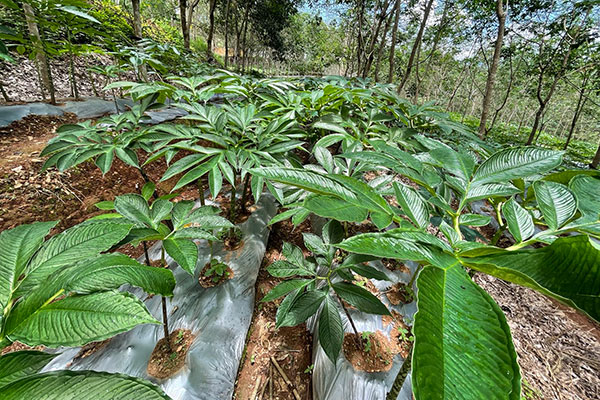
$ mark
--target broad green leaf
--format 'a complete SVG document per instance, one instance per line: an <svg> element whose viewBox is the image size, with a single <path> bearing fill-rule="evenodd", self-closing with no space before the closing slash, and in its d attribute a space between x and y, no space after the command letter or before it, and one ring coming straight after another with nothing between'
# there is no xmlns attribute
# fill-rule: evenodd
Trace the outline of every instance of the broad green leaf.
<svg viewBox="0 0 600 400"><path fill-rule="evenodd" d="M152 196L155 192L156 188L155 184L151 182L147 182L142 188L142 197L147 201L149 201Z"/></svg>
<svg viewBox="0 0 600 400"><path fill-rule="evenodd" d="M129 220L137 224L141 224L150 227L156 227L152 220L151 215L150 208L147 201L141 195L135 194L124 194L126 195L117 196L114 202L115 210Z"/></svg>
<svg viewBox="0 0 600 400"><path fill-rule="evenodd" d="M578 208L582 215L582 218L594 220L600 219L600 179L579 175L572 179L569 184L569 188L575 195L577 199Z"/></svg>
<svg viewBox="0 0 600 400"><path fill-rule="evenodd" d="M392 258L402 260L410 260L420 262L424 262L439 266L444 266L451 265L457 261L452 255L446 253L441 249L431 245L430 243L420 242L411 237L404 238L394 237L387 234L371 233L367 233L354 236L335 246L353 253L362 254L366 254L382 258Z"/></svg>
<svg viewBox="0 0 600 400"><path fill-rule="evenodd" d="M105 174L110 170L114 157L114 152L112 148L111 149L97 157L95 161L95 164L99 167L101 171ZM63 170L61 169L59 165L59 169Z"/></svg>
<svg viewBox="0 0 600 400"><path fill-rule="evenodd" d="M291 292L302 288L315 281L312 279L294 279L282 282L276 286L264 296L261 300L261 302L268 302L274 300L278 298L286 295Z"/></svg>
<svg viewBox="0 0 600 400"><path fill-rule="evenodd" d="M429 224L429 213L426 204L415 190L405 185L394 182L394 187L396 195L396 199L404 212L415 225L420 228L426 228Z"/></svg>
<svg viewBox="0 0 600 400"><path fill-rule="evenodd" d="M326 297L326 293L322 291L308 291L301 294L296 298L293 301L289 306L285 313L281 315L277 314L277 327L294 326L306 321L311 316L316 313Z"/></svg>
<svg viewBox="0 0 600 400"><path fill-rule="evenodd" d="M274 167L268 167L266 168L260 168L249 170L254 175L261 176L267 179L298 187L314 193L339 197L348 202L355 204L358 202L358 196L349 190L343 185L328 177L315 172L301 169Z"/></svg>
<svg viewBox="0 0 600 400"><path fill-rule="evenodd" d="M0 357L0 389L5 386L18 380L34 374L38 372L56 356L55 354L50 354L39 351L18 351L6 354Z"/></svg>
<svg viewBox="0 0 600 400"><path fill-rule="evenodd" d="M131 294L114 291L107 291L88 295L72 296L45 305L32 314L8 333L8 337L13 341L18 340L31 346L42 345L53 348L61 346L80 346L91 342L105 340L119 333L127 331L140 324L151 323L156 324L160 323L151 316L141 301Z"/></svg>
<svg viewBox="0 0 600 400"><path fill-rule="evenodd" d="M577 201L571 191L565 186L554 182L540 181L536 181L533 185L534 190L539 209L541 210L548 228L553 231L564 225L575 213L577 208Z"/></svg>
<svg viewBox="0 0 600 400"><path fill-rule="evenodd" d="M322 237L325 244L335 244L341 242L344 238L344 230L342 226L337 220L331 220L325 224L322 229Z"/></svg>
<svg viewBox="0 0 600 400"><path fill-rule="evenodd" d="M193 241L186 239L178 239L170 238L163 241L163 245L165 250L170 257L172 257L179 266L191 275L193 275L195 271L198 258L198 247Z"/></svg>
<svg viewBox="0 0 600 400"><path fill-rule="evenodd" d="M465 186L470 179L475 167L475 160L467 154L462 154L449 148L443 147L432 149L429 153L435 160L439 162L442 167L459 178L462 183L463 190Z"/></svg>
<svg viewBox="0 0 600 400"><path fill-rule="evenodd" d="M478 227L479 226L483 226L488 225L491 221L491 217L487 215L471 214L461 214L459 218L459 222L461 225L474 226Z"/></svg>
<svg viewBox="0 0 600 400"><path fill-rule="evenodd" d="M322 217L334 219L339 221L358 222L362 222L367 218L368 210L360 207L334 196L314 195L306 198L303 204L304 208L310 212Z"/></svg>
<svg viewBox="0 0 600 400"><path fill-rule="evenodd" d="M94 257L99 253L106 251L126 237L132 226L128 223L116 222L107 220L103 221L82 223L54 236L43 245L33 258L28 268L26 278L21 282L16 294L23 295L36 286L45 282L50 275L67 266L71 266L80 261Z"/></svg>
<svg viewBox="0 0 600 400"><path fill-rule="evenodd" d="M333 173L334 164L333 159L330 152L325 148L320 146L314 148L314 155L316 159L325 169L329 174Z"/></svg>
<svg viewBox="0 0 600 400"><path fill-rule="evenodd" d="M148 294L158 294L169 297L173 295L175 284L174 276L170 270L143 265L127 256L118 253L100 255L94 259L87 260L65 271L61 276L65 278L65 290L85 294L112 289L118 289L121 285L126 284L142 288Z"/></svg>
<svg viewBox="0 0 600 400"><path fill-rule="evenodd" d="M343 175L336 174L331 176L331 178L343 184L357 196L357 202L353 204L367 208L371 211L384 213L387 214L392 214L392 210L384 197L380 195L377 191L364 182L354 178Z"/></svg>
<svg viewBox="0 0 600 400"><path fill-rule="evenodd" d="M68 399L87 400L106 400L110 399L129 400L171 400L168 396L158 387L146 381L125 375L91 371L54 371L30 376L0 389L0 397L4 400L30 400L38 398L43 394L43 400L64 400Z"/></svg>
<svg viewBox="0 0 600 400"><path fill-rule="evenodd" d="M98 209L107 211L114 210L114 201L102 201L95 204L95 205Z"/></svg>
<svg viewBox="0 0 600 400"><path fill-rule="evenodd" d="M517 147L504 149L495 153L482 163L477 169L472 180L472 186L490 183L497 183L506 182L518 178L524 178L532 175L539 174L549 171L558 166L562 161L563 152L561 152L534 147Z"/></svg>
<svg viewBox="0 0 600 400"><path fill-rule="evenodd" d="M465 198L465 202L471 202L484 199L496 197L505 197L520 193L520 190L511 184L507 183L488 183L484 184L476 185L471 185L468 190Z"/></svg>
<svg viewBox="0 0 600 400"><path fill-rule="evenodd" d="M367 290L351 283L345 282L339 282L332 285L335 292L338 296L359 310L367 313L381 315L389 315L390 313L384 304L375 296Z"/></svg>
<svg viewBox="0 0 600 400"><path fill-rule="evenodd" d="M280 260L272 263L267 269L267 270L272 276L281 278L288 277L296 275L301 276L312 276L316 274L312 271L307 269L296 265L284 260Z"/></svg>
<svg viewBox="0 0 600 400"><path fill-rule="evenodd" d="M320 313L318 325L319 343L330 360L331 360L335 365L342 346L344 335L344 330L342 322L336 302L329 296L327 296L324 302L323 307Z"/></svg>
<svg viewBox="0 0 600 400"><path fill-rule="evenodd" d="M535 233L535 228L532 217L527 210L526 210L513 199L512 198L502 205L502 211L507 223L509 231L518 243L530 238Z"/></svg>
<svg viewBox="0 0 600 400"><path fill-rule="evenodd" d="M426 267L421 271L417 280L418 292L417 309L413 331L415 338L413 354L412 382L414 395L417 400L436 399L520 399L520 373L516 354L506 319L498 306L489 295L472 281L462 267L458 265L445 269Z"/></svg>
<svg viewBox="0 0 600 400"><path fill-rule="evenodd" d="M215 156L210 159L210 160L199 165L188 171L177 183L173 188L171 192L175 191L184 186L192 182L196 181L205 174L213 169L219 161L221 157Z"/></svg>
<svg viewBox="0 0 600 400"><path fill-rule="evenodd" d="M586 235L557 238L551 245L537 249L526 249L511 251L499 249L475 250L461 254L461 261L467 266L511 282L534 289L584 311L596 320L600 322L600 247Z"/></svg>
<svg viewBox="0 0 600 400"><path fill-rule="evenodd" d="M153 222L154 226L156 226L162 221L168 217L173 207L173 203L167 200L163 199L158 199L152 203L150 210L150 216Z"/></svg>
<svg viewBox="0 0 600 400"><path fill-rule="evenodd" d="M39 248L51 229L55 226L57 222L38 222L32 224L22 225L12 229L4 231L0 233L0 310L3 310L10 300L17 281L25 269L31 257Z"/></svg>
<svg viewBox="0 0 600 400"><path fill-rule="evenodd" d="M304 243L307 249L314 254L323 255L327 254L328 250L325 245L322 239L318 236L314 234L310 233L302 233Z"/></svg>

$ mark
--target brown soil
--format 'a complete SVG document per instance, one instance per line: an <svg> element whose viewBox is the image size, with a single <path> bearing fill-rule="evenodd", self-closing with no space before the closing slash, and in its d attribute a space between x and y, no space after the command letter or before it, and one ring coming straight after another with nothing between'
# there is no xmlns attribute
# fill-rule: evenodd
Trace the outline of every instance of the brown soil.
<svg viewBox="0 0 600 400"><path fill-rule="evenodd" d="M530 399L567 399L579 400L600 398L600 326L574 310L544 296L533 290L515 285L487 275L476 273L473 280L483 287L494 299L503 310L509 324L517 353L525 388L529 387Z"/></svg>
<svg viewBox="0 0 600 400"><path fill-rule="evenodd" d="M381 331L376 331L369 336L370 346L366 339L359 338L358 341L355 333L345 333L344 337L343 348L344 354L346 358L350 363L354 369L369 372L376 372L389 371L392 367L392 362L397 349ZM358 343L362 343L361 347Z"/></svg>
<svg viewBox="0 0 600 400"><path fill-rule="evenodd" d="M395 284L386 292L388 299L392 305L406 304L411 303L414 299L414 295L408 288L407 284L400 282Z"/></svg>
<svg viewBox="0 0 600 400"><path fill-rule="evenodd" d="M227 272L216 281L213 280L214 276L205 276L206 272L210 266L210 262L208 262L200 272L199 277L199 285L205 288L210 288L215 287L220 285L226 281L232 279L234 276L234 272L228 265Z"/></svg>
<svg viewBox="0 0 600 400"><path fill-rule="evenodd" d="M265 268L274 261L282 258L280 251L284 240L293 243L304 249L301 233L310 231L309 223L305 222L295 229L289 220L273 224L266 251L256 285L255 307L244 356L241 363L234 393L234 400L254 400L253 395L264 393L264 399L269 398L272 389L272 399L287 400L294 400L293 393L270 361L271 356L275 357L299 394L301 399L311 400L312 396L310 367L312 363L312 335L307 331L305 323L295 327L275 328L275 315L280 301L261 303L260 300L275 286L283 280L271 276Z"/></svg>
<svg viewBox="0 0 600 400"><path fill-rule="evenodd" d="M160 379L165 379L174 375L184 367L187 354L195 337L190 330L179 329L170 333L169 338L170 348L167 344L166 338L160 339L154 349L149 360L147 370L148 375Z"/></svg>
<svg viewBox="0 0 600 400"><path fill-rule="evenodd" d="M397 270L403 273L410 275L411 273L410 269L407 267L401 262L397 260L393 259L383 258L385 259L381 259L381 261L386 268L391 271L395 271Z"/></svg>
<svg viewBox="0 0 600 400"><path fill-rule="evenodd" d="M73 358L71 362L68 363L68 366L80 360L88 357L92 355L106 346L112 339L108 339L103 341L89 343L83 346L80 350L78 354Z"/></svg>
<svg viewBox="0 0 600 400"><path fill-rule="evenodd" d="M397 351L403 358L407 358L413 345L413 337L411 327L406 324L400 314L396 313L393 316L392 325L393 323L392 329L390 333L390 339L393 345L397 346Z"/></svg>

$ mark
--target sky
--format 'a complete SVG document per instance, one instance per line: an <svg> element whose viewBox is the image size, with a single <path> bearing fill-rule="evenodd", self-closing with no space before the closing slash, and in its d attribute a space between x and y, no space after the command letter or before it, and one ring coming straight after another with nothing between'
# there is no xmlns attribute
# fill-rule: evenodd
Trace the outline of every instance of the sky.
<svg viewBox="0 0 600 400"><path fill-rule="evenodd" d="M339 15L348 7L344 5L319 5L313 6L305 5L301 7L299 11L314 15L318 15L322 17L324 22L329 23L338 19Z"/></svg>

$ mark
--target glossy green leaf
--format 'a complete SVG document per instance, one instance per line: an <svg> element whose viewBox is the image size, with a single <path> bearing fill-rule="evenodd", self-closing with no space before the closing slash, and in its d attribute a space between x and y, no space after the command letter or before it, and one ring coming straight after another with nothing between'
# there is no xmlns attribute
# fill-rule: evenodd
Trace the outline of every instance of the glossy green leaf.
<svg viewBox="0 0 600 400"><path fill-rule="evenodd" d="M289 306L285 313L281 315L277 314L277 327L294 326L306 321L311 316L316 313L326 297L326 293L322 291L313 291L315 290L302 293L297 297L293 299L293 301Z"/></svg>
<svg viewBox="0 0 600 400"><path fill-rule="evenodd" d="M577 201L571 191L565 186L554 182L540 181L536 181L533 185L539 209L543 212L544 220L550 230L556 230L561 227L575 214L577 207Z"/></svg>
<svg viewBox="0 0 600 400"><path fill-rule="evenodd" d="M390 313L384 304L375 296L367 290L351 283L345 282L339 282L332 285L335 292L338 296L359 310L367 313L381 315L389 315Z"/></svg>
<svg viewBox="0 0 600 400"><path fill-rule="evenodd" d="M495 153L482 163L477 169L473 176L472 183L473 186L489 183L497 183L506 182L518 178L524 178L532 175L539 174L552 170L562 162L563 153L557 151L549 150L537 147L516 147L501 150Z"/></svg>
<svg viewBox="0 0 600 400"><path fill-rule="evenodd" d="M38 372L56 356L55 354L50 354L39 351L17 351L0 356L0 394L1 392L1 388L9 384L18 380L34 374Z"/></svg>
<svg viewBox="0 0 600 400"><path fill-rule="evenodd" d="M172 257L179 266L191 275L193 275L195 271L198 258L198 247L193 241L186 239L178 239L170 238L163 241L163 245L165 250L170 257Z"/></svg>
<svg viewBox="0 0 600 400"><path fill-rule="evenodd" d="M517 242L521 242L530 238L535 233L535 228L532 217L527 210L526 210L513 199L512 198L502 205L502 211L507 223L509 231Z"/></svg>
<svg viewBox="0 0 600 400"><path fill-rule="evenodd" d="M425 202L415 190L405 185L394 182L394 188L396 195L396 199L404 212L409 218L417 227L424 228L429 225L429 212Z"/></svg>
<svg viewBox="0 0 600 400"><path fill-rule="evenodd" d="M489 295L472 281L462 267L458 265L445 269L426 267L420 272L417 282L418 289L417 312L415 316L413 331L415 338L413 354L412 379L414 396L417 400L436 399L520 399L520 374L517 357L511 337L509 327L501 310Z"/></svg>
<svg viewBox="0 0 600 400"><path fill-rule="evenodd" d="M344 330L342 322L336 302L329 296L327 296L324 302L322 310L321 310L318 322L319 343L328 357L335 365L342 346L344 335Z"/></svg>
<svg viewBox="0 0 600 400"><path fill-rule="evenodd" d="M39 397L42 392L44 400L68 400L72 399L85 400L102 400L106 399L133 400L171 400L168 396L158 387L146 381L125 375L91 371L54 371L30 376L0 389L0 397L4 400L31 400Z"/></svg>
<svg viewBox="0 0 600 400"><path fill-rule="evenodd" d="M80 346L91 342L105 340L119 333L127 331L140 324L159 322L151 316L141 301L131 294L114 291L109 291L80 296L72 296L43 306L9 332L9 338L32 346L43 345L48 347L71 346Z"/></svg>

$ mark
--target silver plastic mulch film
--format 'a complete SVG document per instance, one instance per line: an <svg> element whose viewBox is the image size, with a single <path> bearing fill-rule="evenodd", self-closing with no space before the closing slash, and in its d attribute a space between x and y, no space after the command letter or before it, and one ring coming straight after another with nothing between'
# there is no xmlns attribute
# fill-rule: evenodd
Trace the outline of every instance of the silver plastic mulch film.
<svg viewBox="0 0 600 400"><path fill-rule="evenodd" d="M146 374L147 364L156 342L163 337L161 325L143 325L113 338L107 345L88 357L72 362L80 348L66 350L45 367L44 371L67 369L104 371L129 375L154 381L174 400L228 400L232 398L234 386L254 308L255 284L266 247L269 233L268 222L275 215L277 208L271 195L263 195L249 219L240 226L244 234L244 244L240 249L230 252L223 251L220 246L215 245L213 251L215 257L227 263L234 272L234 277L218 287L205 289L198 285L198 273L210 259L210 250L206 242L200 242L198 267L193 277L186 273L172 259L167 258L169 266L173 271L177 282L173 298L168 301L168 309L170 330L189 329L196 336L187 356L185 367L174 376L163 381L157 381ZM160 296L149 297L139 289L129 289L133 293L144 300L149 310L157 319L161 320L161 303ZM160 242L150 249L150 259L160 258Z"/></svg>

